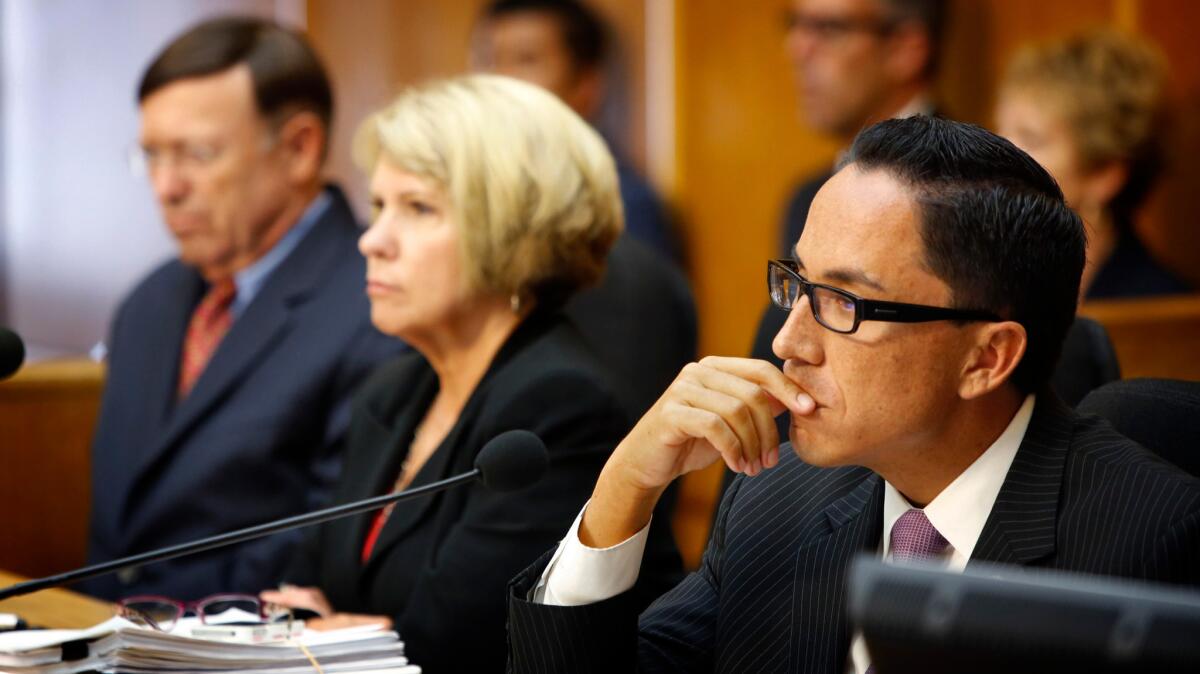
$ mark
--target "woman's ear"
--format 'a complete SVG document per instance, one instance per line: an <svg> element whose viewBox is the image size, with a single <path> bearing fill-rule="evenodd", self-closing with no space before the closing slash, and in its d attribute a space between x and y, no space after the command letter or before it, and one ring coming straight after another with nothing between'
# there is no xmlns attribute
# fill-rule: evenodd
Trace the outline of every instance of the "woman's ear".
<svg viewBox="0 0 1200 674"><path fill-rule="evenodd" d="M1084 175L1081 187L1081 191L1085 200L1101 208L1105 207L1112 202L1124 187L1129 177L1129 167L1125 162L1117 160L1108 160L1088 170Z"/></svg>

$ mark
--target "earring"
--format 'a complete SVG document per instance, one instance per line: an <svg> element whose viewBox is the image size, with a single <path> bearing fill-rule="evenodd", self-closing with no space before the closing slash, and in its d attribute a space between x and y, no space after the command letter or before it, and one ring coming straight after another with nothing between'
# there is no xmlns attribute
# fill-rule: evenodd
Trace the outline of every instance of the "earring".
<svg viewBox="0 0 1200 674"><path fill-rule="evenodd" d="M517 293L513 293L510 297L510 308L514 314L519 314L521 309L522 301L520 295Z"/></svg>

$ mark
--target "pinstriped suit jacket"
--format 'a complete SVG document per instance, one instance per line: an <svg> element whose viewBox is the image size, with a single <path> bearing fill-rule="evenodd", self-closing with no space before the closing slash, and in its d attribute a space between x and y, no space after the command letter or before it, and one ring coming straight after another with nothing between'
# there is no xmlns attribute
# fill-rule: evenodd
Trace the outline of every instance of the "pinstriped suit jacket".
<svg viewBox="0 0 1200 674"><path fill-rule="evenodd" d="M780 466L754 479L738 478L725 495L702 566L637 617L625 595L582 607L550 607L523 601L548 562L548 554L510 585L510 672L644 671L791 672L844 673L852 632L844 608L845 572L855 554L879 549L882 532L883 480L865 468L820 469L804 464L792 452L781 451ZM1038 397L1033 419L983 530L971 559L1186 584L1200 583L1200 481L1163 462L1095 417L1076 415L1047 392Z"/></svg>

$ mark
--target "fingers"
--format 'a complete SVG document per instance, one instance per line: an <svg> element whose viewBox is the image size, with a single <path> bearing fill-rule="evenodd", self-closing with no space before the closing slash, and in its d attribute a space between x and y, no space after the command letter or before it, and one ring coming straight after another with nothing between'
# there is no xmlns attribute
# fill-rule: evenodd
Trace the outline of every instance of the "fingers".
<svg viewBox="0 0 1200 674"><path fill-rule="evenodd" d="M301 587L289 585L282 585L278 590L263 590L259 596L263 602L291 608L299 608L311 610L323 616L328 616L333 614L332 608L322 591L318 588L312 587Z"/></svg>
<svg viewBox="0 0 1200 674"><path fill-rule="evenodd" d="M717 453L730 469L735 472L747 472L751 462L745 458L746 447L751 446L755 443L739 435L722 415L709 409L688 404L681 404L673 412L673 423L685 436L706 444ZM701 462L706 465L712 462L712 458ZM687 469L694 469L700 466L687 466ZM682 466L678 472L685 472Z"/></svg>
<svg viewBox="0 0 1200 674"><path fill-rule="evenodd" d="M775 417L785 409L793 414L803 416L812 413L816 405L812 397L773 365L767 361L752 359L708 356L699 363L706 368L722 371L758 385L774 398L781 407L772 408Z"/></svg>
<svg viewBox="0 0 1200 674"><path fill-rule="evenodd" d="M734 358L706 358L702 362L687 364L667 390L615 450L605 471L611 482L631 488L635 492L648 492L664 487L678 476L708 466L720 457L732 471L753 475L778 464L780 439L774 417L786 409L797 415L811 414L816 407L811 397L769 362Z"/></svg>
<svg viewBox="0 0 1200 674"><path fill-rule="evenodd" d="M704 415L692 415L691 421L697 428L683 430L704 433L703 437L720 453L733 471L757 475L765 465L767 452L778 447L779 440L770 407L772 398L755 384L720 371L699 369L694 375L695 379L682 381L677 388L678 399L690 408L703 411Z"/></svg>
<svg viewBox="0 0 1200 674"><path fill-rule="evenodd" d="M319 631L325 631L369 624L379 624L384 630L393 628L393 620L387 616L340 613L336 613L326 617L306 621L306 627Z"/></svg>

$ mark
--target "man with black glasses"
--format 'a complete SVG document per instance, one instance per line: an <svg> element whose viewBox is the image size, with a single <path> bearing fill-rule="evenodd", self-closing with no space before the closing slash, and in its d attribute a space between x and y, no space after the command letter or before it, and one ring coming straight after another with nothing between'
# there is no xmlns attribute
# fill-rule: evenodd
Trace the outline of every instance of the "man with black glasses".
<svg viewBox="0 0 1200 674"><path fill-rule="evenodd" d="M1200 581L1200 482L1158 459L1093 417L1077 416L1045 387L1074 312L1084 256L1084 229L1047 173L1013 145L979 128L925 116L879 123L858 135L840 171L820 190L791 260L769 263L768 282L772 300L790 314L775 339L775 351L786 358L782 372L764 361L713 357L687 367L611 456L584 511L559 547L514 581L510 601L510 655L515 671L608 671L867 672L871 658L845 615L845 573L854 555L867 552L892 561L924 560L960 569L979 560L1190 584ZM723 500L701 568L638 617L627 606L653 503L674 478L719 460L740 474ZM773 418L786 409L791 413L790 444L780 445Z"/></svg>

